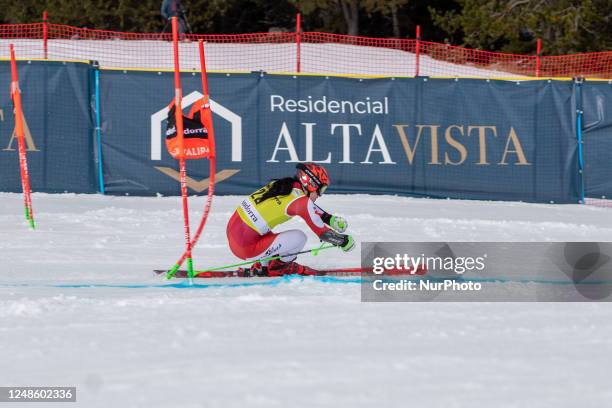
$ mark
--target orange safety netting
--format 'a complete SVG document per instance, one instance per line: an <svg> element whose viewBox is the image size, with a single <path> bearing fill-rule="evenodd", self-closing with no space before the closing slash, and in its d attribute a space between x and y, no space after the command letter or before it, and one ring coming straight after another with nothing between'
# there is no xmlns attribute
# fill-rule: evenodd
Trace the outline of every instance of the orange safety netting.
<svg viewBox="0 0 612 408"><path fill-rule="evenodd" d="M485 78L514 77L570 77L579 76L612 79L612 51L556 56L522 55L490 52L412 39L389 39L362 37L313 32L282 32L229 35L186 35L181 43L181 68L198 70L197 39L206 41L208 68L214 71L255 71L344 75L481 77ZM171 69L171 35L167 33L129 33L98 30L46 23L0 25L0 40L9 39L14 43L18 56L23 59L97 60L103 68L128 68ZM8 55L8 42L0 41L0 55Z"/></svg>

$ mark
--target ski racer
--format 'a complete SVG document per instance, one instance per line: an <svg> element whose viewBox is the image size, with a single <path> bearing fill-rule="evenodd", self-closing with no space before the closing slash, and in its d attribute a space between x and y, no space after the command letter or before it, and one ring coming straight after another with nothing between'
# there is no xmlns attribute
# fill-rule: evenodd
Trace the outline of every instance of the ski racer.
<svg viewBox="0 0 612 408"><path fill-rule="evenodd" d="M274 180L245 198L242 201L228 222L226 231L231 251L238 257L245 260L257 260L278 255L282 258L264 262L255 262L249 271L244 274L262 276L280 276L286 274L316 274L314 270L294 262L298 253L304 248L307 238L303 231L295 229L276 233L272 231L276 226L285 222L296 216L301 217L320 240L334 245L347 252L354 248L355 242L351 235L343 234L349 225L344 218L327 213L314 203L324 193L329 185L329 177L324 167L311 163L299 163L296 167L297 171L295 176Z"/></svg>

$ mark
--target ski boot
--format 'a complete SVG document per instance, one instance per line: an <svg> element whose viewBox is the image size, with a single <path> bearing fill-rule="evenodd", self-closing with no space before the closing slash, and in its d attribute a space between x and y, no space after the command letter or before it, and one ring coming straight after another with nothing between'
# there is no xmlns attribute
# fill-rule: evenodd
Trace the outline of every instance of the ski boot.
<svg viewBox="0 0 612 408"><path fill-rule="evenodd" d="M259 262L254 262L250 268L239 268L237 275L240 277L252 277L256 276L259 277L264 276L268 276L268 267L263 265Z"/></svg>
<svg viewBox="0 0 612 408"><path fill-rule="evenodd" d="M268 276L279 276L296 274L301 275L316 275L317 271L308 267L293 261L289 262L284 262L280 260L271 260L268 266Z"/></svg>

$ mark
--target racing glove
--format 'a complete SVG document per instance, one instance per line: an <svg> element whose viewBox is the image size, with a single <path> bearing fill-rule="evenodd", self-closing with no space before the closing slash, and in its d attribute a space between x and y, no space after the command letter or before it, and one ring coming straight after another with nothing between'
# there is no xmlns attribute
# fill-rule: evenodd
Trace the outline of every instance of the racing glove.
<svg viewBox="0 0 612 408"><path fill-rule="evenodd" d="M329 225L335 230L340 233L342 233L346 231L348 227L348 223L345 219L341 217L336 215L332 215L329 221Z"/></svg>
<svg viewBox="0 0 612 408"><path fill-rule="evenodd" d="M325 242L327 242L333 245L340 247L343 251L348 252L355 248L355 244L354 240L352 236L338 233L332 230L329 230L320 235L320 239Z"/></svg>

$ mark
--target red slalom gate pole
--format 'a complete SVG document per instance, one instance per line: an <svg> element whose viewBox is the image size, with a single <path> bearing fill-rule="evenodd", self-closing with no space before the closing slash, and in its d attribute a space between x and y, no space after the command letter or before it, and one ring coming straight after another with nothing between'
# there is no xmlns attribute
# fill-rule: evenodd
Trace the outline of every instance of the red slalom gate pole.
<svg viewBox="0 0 612 408"><path fill-rule="evenodd" d="M180 179L184 225L184 231L186 247L186 253L188 276L191 280L193 277L193 263L191 255L191 242L189 220L188 202L184 142L184 134L182 110L182 90L180 80L180 71L178 41L178 28L177 17L172 17L173 50L174 58L175 103L175 118L177 131L177 135L179 143L179 157Z"/></svg>
<svg viewBox="0 0 612 408"><path fill-rule="evenodd" d="M209 186L207 200L201 221L192 242L192 248L196 244L202 232L205 225L212 205L212 201L214 193L214 189L216 165L216 155L214 129L212 125L212 113L210 109L210 102L208 85L203 40L200 39L198 43L201 71L201 75L203 95L203 103L204 113L210 117L210 125L208 129L208 136L210 153L209 156Z"/></svg>
<svg viewBox="0 0 612 408"><path fill-rule="evenodd" d="M214 193L214 188L216 165L216 158L214 138L214 130L212 124L212 120L209 121L211 125L208 131L210 154L209 158L210 166L209 186L207 198L202 218L192 241L191 242L191 249L195 246L204 228L212 205L212 201ZM204 51L203 40L199 40L198 44L199 48L201 71L201 76L203 93L204 111L208 110L210 113L210 105L208 85L206 71L205 55ZM171 278L178 270L188 255L186 251L167 274L167 278Z"/></svg>
<svg viewBox="0 0 612 408"><path fill-rule="evenodd" d="M32 205L28 170L24 137L23 116L22 104L21 99L18 74L13 44L10 44L11 74L12 74L11 93L15 109L14 115L15 117L15 132L17 136L21 179L24 198L24 204L25 216L31 228L35 230L35 225Z"/></svg>
<svg viewBox="0 0 612 408"><path fill-rule="evenodd" d="M211 153L209 157L210 165L209 188L208 190L207 201L205 205L203 215L197 230L191 243L191 248L193 248L197 243L206 223L212 204L213 194L214 196L215 168L216 162L215 155L214 130L211 125L208 130L210 151ZM201 75L203 94L204 109L210 109L209 95L204 51L203 40L198 41L201 70ZM178 270L188 255L186 251L175 264L168 274L168 278L171 278ZM212 120L210 122L212 125Z"/></svg>

